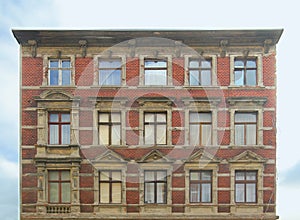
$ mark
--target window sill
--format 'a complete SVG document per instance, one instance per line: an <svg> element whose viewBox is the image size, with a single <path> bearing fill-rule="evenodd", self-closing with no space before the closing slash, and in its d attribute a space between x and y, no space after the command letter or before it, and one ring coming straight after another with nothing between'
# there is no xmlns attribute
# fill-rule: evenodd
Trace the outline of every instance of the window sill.
<svg viewBox="0 0 300 220"><path fill-rule="evenodd" d="M265 86L259 85L249 86L243 85L237 86L239 85L230 85L229 84L228 89L260 89L265 88Z"/></svg>
<svg viewBox="0 0 300 220"><path fill-rule="evenodd" d="M187 85L183 86L183 88L190 89L216 89L221 87L217 85L203 86L194 86Z"/></svg>

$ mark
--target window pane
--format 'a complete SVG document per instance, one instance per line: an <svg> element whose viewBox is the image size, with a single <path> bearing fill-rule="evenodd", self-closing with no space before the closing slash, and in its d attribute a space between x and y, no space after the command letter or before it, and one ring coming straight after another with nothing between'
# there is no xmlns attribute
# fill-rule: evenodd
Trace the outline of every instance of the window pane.
<svg viewBox="0 0 300 220"><path fill-rule="evenodd" d="M100 203L109 203L109 183L100 183Z"/></svg>
<svg viewBox="0 0 300 220"><path fill-rule="evenodd" d="M62 63L62 68L70 68L71 64L70 66L70 61L68 60L63 60Z"/></svg>
<svg viewBox="0 0 300 220"><path fill-rule="evenodd" d="M121 70L100 70L99 75L99 84L102 85L121 85Z"/></svg>
<svg viewBox="0 0 300 220"><path fill-rule="evenodd" d="M207 146L207 145L211 145L211 125L202 125L202 145Z"/></svg>
<svg viewBox="0 0 300 220"><path fill-rule="evenodd" d="M70 180L70 171L61 171L61 180L65 181L66 180Z"/></svg>
<svg viewBox="0 0 300 220"><path fill-rule="evenodd" d="M145 183L145 203L155 203L154 196L154 183Z"/></svg>
<svg viewBox="0 0 300 220"><path fill-rule="evenodd" d="M191 172L190 175L190 179L193 180L200 180L200 172Z"/></svg>
<svg viewBox="0 0 300 220"><path fill-rule="evenodd" d="M69 70L62 70L62 85L70 85L71 77L71 71Z"/></svg>
<svg viewBox="0 0 300 220"><path fill-rule="evenodd" d="M244 125L235 125L235 144L238 145L242 145L246 144L244 142Z"/></svg>
<svg viewBox="0 0 300 220"><path fill-rule="evenodd" d="M204 68L211 68L211 61L206 60L202 60L204 61L201 61L201 67Z"/></svg>
<svg viewBox="0 0 300 220"><path fill-rule="evenodd" d="M203 171L201 172L202 176L201 174L202 180L211 180L211 172L209 171Z"/></svg>
<svg viewBox="0 0 300 220"><path fill-rule="evenodd" d="M200 118L199 113L190 113L190 117L189 118L190 122L200 122Z"/></svg>
<svg viewBox="0 0 300 220"><path fill-rule="evenodd" d="M155 179L154 171L145 171L145 181L154 181Z"/></svg>
<svg viewBox="0 0 300 220"><path fill-rule="evenodd" d="M145 60L145 68L166 68L167 66L167 62L163 60Z"/></svg>
<svg viewBox="0 0 300 220"><path fill-rule="evenodd" d="M154 144L154 126L152 125L145 125L145 144Z"/></svg>
<svg viewBox="0 0 300 220"><path fill-rule="evenodd" d="M70 144L70 125L62 125L62 135L61 133L62 137L62 144Z"/></svg>
<svg viewBox="0 0 300 220"><path fill-rule="evenodd" d="M246 63L247 68L256 68L256 61L254 60L247 60Z"/></svg>
<svg viewBox="0 0 300 220"><path fill-rule="evenodd" d="M244 85L244 71L240 70L236 70L234 74L235 80L235 85Z"/></svg>
<svg viewBox="0 0 300 220"><path fill-rule="evenodd" d="M121 183L112 183L112 203L121 203Z"/></svg>
<svg viewBox="0 0 300 220"><path fill-rule="evenodd" d="M120 117L121 117L119 113L112 113L111 116L111 121L114 122L120 122L121 121Z"/></svg>
<svg viewBox="0 0 300 220"><path fill-rule="evenodd" d="M202 202L211 202L211 184L202 184Z"/></svg>
<svg viewBox="0 0 300 220"><path fill-rule="evenodd" d="M159 113L155 115L157 116L157 122L166 122L166 114L162 114L164 113L160 114Z"/></svg>
<svg viewBox="0 0 300 220"><path fill-rule="evenodd" d="M200 202L200 184L191 184L190 187L190 201L191 203Z"/></svg>
<svg viewBox="0 0 300 220"><path fill-rule="evenodd" d="M190 113L190 122L210 122L212 121L211 114L212 113Z"/></svg>
<svg viewBox="0 0 300 220"><path fill-rule="evenodd" d="M108 181L109 179L109 172L107 171L101 171L100 174L100 181Z"/></svg>
<svg viewBox="0 0 300 220"><path fill-rule="evenodd" d="M166 85L167 81L167 71L165 70L145 70L145 85Z"/></svg>
<svg viewBox="0 0 300 220"><path fill-rule="evenodd" d="M195 86L200 85L199 72L200 71L194 70L190 70L189 73L189 77L190 77L189 79L190 85Z"/></svg>
<svg viewBox="0 0 300 220"><path fill-rule="evenodd" d="M255 172L248 171L246 174L246 180L256 180L256 177L257 173Z"/></svg>
<svg viewBox="0 0 300 220"><path fill-rule="evenodd" d="M117 181L121 181L121 172L119 171L113 171L112 174L112 180Z"/></svg>
<svg viewBox="0 0 300 220"><path fill-rule="evenodd" d="M58 196L59 191L59 187L58 183L49 183L49 197L50 197L49 199L50 203L58 203L59 201L59 194Z"/></svg>
<svg viewBox="0 0 300 220"><path fill-rule="evenodd" d="M145 122L154 122L154 116L155 114L154 114L149 113L145 114Z"/></svg>
<svg viewBox="0 0 300 220"><path fill-rule="evenodd" d="M235 122L256 122L256 113L236 113L235 116Z"/></svg>
<svg viewBox="0 0 300 220"><path fill-rule="evenodd" d="M70 122L70 114L61 114L61 121L64 122Z"/></svg>
<svg viewBox="0 0 300 220"><path fill-rule="evenodd" d="M57 70L50 70L50 85L58 85L59 79L59 71Z"/></svg>
<svg viewBox="0 0 300 220"><path fill-rule="evenodd" d="M120 140L121 135L120 137L120 132L121 126L119 125L113 125L112 127L111 140L112 138L111 143L111 144L116 145L120 145L121 141Z"/></svg>
<svg viewBox="0 0 300 220"><path fill-rule="evenodd" d="M247 184L246 187L246 202L256 202L256 184L252 183L254 184Z"/></svg>
<svg viewBox="0 0 300 220"><path fill-rule="evenodd" d="M48 175L49 173L49 180L59 180L59 172L55 171L49 171Z"/></svg>
<svg viewBox="0 0 300 220"><path fill-rule="evenodd" d="M166 144L166 125L157 125L156 136L156 143L159 144Z"/></svg>
<svg viewBox="0 0 300 220"><path fill-rule="evenodd" d="M245 172L236 172L235 176L235 180L245 180Z"/></svg>
<svg viewBox="0 0 300 220"><path fill-rule="evenodd" d="M59 120L59 115L57 114L51 113L49 119L50 122L58 122Z"/></svg>
<svg viewBox="0 0 300 220"><path fill-rule="evenodd" d="M109 126L107 125L100 125L99 128L99 140L100 144L105 144L105 145L109 144Z"/></svg>
<svg viewBox="0 0 300 220"><path fill-rule="evenodd" d="M61 192L62 196L61 194L62 203L70 203L70 183L62 183L61 190L63 191Z"/></svg>
<svg viewBox="0 0 300 220"><path fill-rule="evenodd" d="M256 70L247 70L246 75L246 85L256 85Z"/></svg>
<svg viewBox="0 0 300 220"><path fill-rule="evenodd" d="M58 127L59 129L58 125L50 125L49 129L50 129L49 139L50 144L59 144L59 131Z"/></svg>
<svg viewBox="0 0 300 220"><path fill-rule="evenodd" d="M51 60L50 63L50 68L58 68L59 64L58 60Z"/></svg>
<svg viewBox="0 0 300 220"><path fill-rule="evenodd" d="M211 71L209 70L202 70L201 73L201 85L205 86L207 85L211 85Z"/></svg>
<svg viewBox="0 0 300 220"><path fill-rule="evenodd" d="M119 59L112 59L110 60L100 60L99 64L99 68L121 68L121 60Z"/></svg>
<svg viewBox="0 0 300 220"><path fill-rule="evenodd" d="M244 192L245 194L244 184L236 184L236 191L235 195L236 199L235 197L236 202L245 202L245 198L244 194L245 196Z"/></svg>
<svg viewBox="0 0 300 220"><path fill-rule="evenodd" d="M246 139L247 143L245 144L250 145L255 145L256 143L256 124L250 124L246 125L247 130Z"/></svg>
<svg viewBox="0 0 300 220"><path fill-rule="evenodd" d="M157 174L157 180L159 181L163 180L166 181L166 177L167 173L164 171L158 171L156 172Z"/></svg>
<svg viewBox="0 0 300 220"><path fill-rule="evenodd" d="M102 122L109 122L109 114L107 113L100 113L99 116L99 121Z"/></svg>
<svg viewBox="0 0 300 220"><path fill-rule="evenodd" d="M157 203L166 203L166 197L165 199L166 195L165 188L165 183L157 183Z"/></svg>
<svg viewBox="0 0 300 220"><path fill-rule="evenodd" d="M244 66L244 62L240 60L237 60L234 62L235 68L243 68Z"/></svg>
<svg viewBox="0 0 300 220"><path fill-rule="evenodd" d="M189 63L189 67L192 68L199 68L199 61L197 60L191 60Z"/></svg>
<svg viewBox="0 0 300 220"><path fill-rule="evenodd" d="M200 143L200 125L195 124L197 125L192 124L191 126L190 124L190 144L193 145L199 145Z"/></svg>

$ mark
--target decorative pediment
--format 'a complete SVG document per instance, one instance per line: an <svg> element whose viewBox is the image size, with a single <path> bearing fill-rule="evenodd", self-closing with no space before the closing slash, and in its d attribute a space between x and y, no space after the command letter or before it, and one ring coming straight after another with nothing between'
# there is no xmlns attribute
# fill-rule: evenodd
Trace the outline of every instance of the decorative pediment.
<svg viewBox="0 0 300 220"><path fill-rule="evenodd" d="M250 105L262 106L267 102L267 98L263 97L234 97L230 98L227 98L227 103L232 106L235 105L243 105L241 106Z"/></svg>
<svg viewBox="0 0 300 220"><path fill-rule="evenodd" d="M266 162L266 159L255 153L249 150L247 150L240 154L229 160L229 162L234 163L262 163Z"/></svg>
<svg viewBox="0 0 300 220"><path fill-rule="evenodd" d="M154 104L159 107L170 106L175 102L175 98L173 97L159 97L153 96L155 97L140 97L137 99L137 103L141 106L152 106Z"/></svg>
<svg viewBox="0 0 300 220"><path fill-rule="evenodd" d="M97 157L93 160L91 161L94 163L126 163L126 161L118 154L113 151L108 149L109 150L107 150L103 153Z"/></svg>
<svg viewBox="0 0 300 220"><path fill-rule="evenodd" d="M57 90L47 90L40 94L40 96L36 97L35 96L35 100L40 102L45 101L79 101L79 99L78 97L74 97L72 94L65 91Z"/></svg>
<svg viewBox="0 0 300 220"><path fill-rule="evenodd" d="M213 155L207 152L203 152L203 150L199 150L195 152L186 160L186 163L218 163L221 161Z"/></svg>
<svg viewBox="0 0 300 220"><path fill-rule="evenodd" d="M128 101L129 99L126 97L89 97L88 99L94 104L99 106L116 105L116 106L125 105Z"/></svg>
<svg viewBox="0 0 300 220"><path fill-rule="evenodd" d="M171 162L170 159L163 155L160 151L156 150L153 150L151 151L147 154L143 156L139 162L144 163L167 163Z"/></svg>
<svg viewBox="0 0 300 220"><path fill-rule="evenodd" d="M215 97L183 97L180 99L184 102L185 106L201 106L206 105L211 106L209 105L216 106L221 102L221 98Z"/></svg>

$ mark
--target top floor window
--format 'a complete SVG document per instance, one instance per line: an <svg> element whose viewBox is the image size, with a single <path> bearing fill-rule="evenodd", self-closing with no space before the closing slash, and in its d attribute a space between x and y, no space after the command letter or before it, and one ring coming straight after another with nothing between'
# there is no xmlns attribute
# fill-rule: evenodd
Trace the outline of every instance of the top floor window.
<svg viewBox="0 0 300 220"><path fill-rule="evenodd" d="M49 85L70 85L71 83L71 64L70 59L51 59L50 61L49 59L48 74L49 78L48 81Z"/></svg>
<svg viewBox="0 0 300 220"><path fill-rule="evenodd" d="M122 62L120 58L113 58L111 59L100 59L99 62L99 83L100 85L113 86L119 86L121 85L122 73Z"/></svg>
<svg viewBox="0 0 300 220"><path fill-rule="evenodd" d="M189 72L189 84L192 86L207 86L211 85L212 64L212 62L211 60L197 59L190 59L189 62L189 68L188 66Z"/></svg>
<svg viewBox="0 0 300 220"><path fill-rule="evenodd" d="M145 85L167 85L167 61L163 59L145 59L144 63Z"/></svg>
<svg viewBox="0 0 300 220"><path fill-rule="evenodd" d="M253 86L257 85L257 63L256 59L250 59L246 58L248 59L235 59L234 64L234 81L235 85L244 86L242 85L249 86Z"/></svg>

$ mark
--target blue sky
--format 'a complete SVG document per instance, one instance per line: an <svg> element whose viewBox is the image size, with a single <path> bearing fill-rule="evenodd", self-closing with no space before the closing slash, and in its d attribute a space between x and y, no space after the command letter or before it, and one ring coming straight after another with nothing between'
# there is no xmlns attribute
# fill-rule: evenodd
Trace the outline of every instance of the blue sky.
<svg viewBox="0 0 300 220"><path fill-rule="evenodd" d="M1 105L0 128L0 220L16 220L18 207L18 146L19 96L18 92L19 84L19 47L11 32L11 28L26 29L99 29L104 28L108 29L119 28L156 28L161 29L165 28L222 29L273 28L284 28L284 33L277 47L278 101L278 122L277 126L278 140L278 213L282 220L299 220L300 216L297 199L300 195L300 150L298 144L298 128L300 121L298 114L297 92L295 88L299 88L300 75L297 67L300 48L299 41L300 32L298 22L300 18L297 1L291 0L280 1L260 0L255 0L244 2L237 0L220 1L216 0L187 0L183 1L155 0L145 2L137 0L117 1L107 1L87 0L81 1L65 0L0 0L0 80L2 84L0 88L0 101Z"/></svg>

